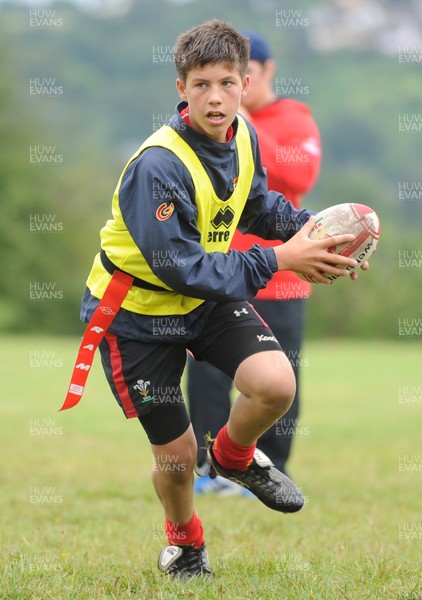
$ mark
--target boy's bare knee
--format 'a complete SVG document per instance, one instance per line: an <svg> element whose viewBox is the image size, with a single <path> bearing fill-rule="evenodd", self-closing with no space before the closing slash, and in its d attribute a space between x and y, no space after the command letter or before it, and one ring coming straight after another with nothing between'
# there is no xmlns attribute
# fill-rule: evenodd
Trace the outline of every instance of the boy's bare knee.
<svg viewBox="0 0 422 600"><path fill-rule="evenodd" d="M196 464L197 446L193 433L187 432L179 438L169 443L162 446L154 446L153 449L154 456L153 473L164 473L170 476L174 476L175 482L178 481L182 482L191 477Z"/></svg>
<svg viewBox="0 0 422 600"><path fill-rule="evenodd" d="M253 355L241 363L235 375L235 384L241 393L259 403L263 411L270 417L276 419L284 414L292 404L296 391L296 384L294 372L288 359L283 352L275 351L269 351Z"/></svg>
<svg viewBox="0 0 422 600"><path fill-rule="evenodd" d="M183 473L192 471L195 465L195 461L196 453L192 451L184 452L179 453L167 456L165 455L161 457L162 462L168 470L170 472L179 473Z"/></svg>
<svg viewBox="0 0 422 600"><path fill-rule="evenodd" d="M272 413L277 417L281 416L286 413L293 401L296 391L296 384L294 375L290 376L286 374L283 378L276 377L262 386L258 393L261 402L265 410Z"/></svg>

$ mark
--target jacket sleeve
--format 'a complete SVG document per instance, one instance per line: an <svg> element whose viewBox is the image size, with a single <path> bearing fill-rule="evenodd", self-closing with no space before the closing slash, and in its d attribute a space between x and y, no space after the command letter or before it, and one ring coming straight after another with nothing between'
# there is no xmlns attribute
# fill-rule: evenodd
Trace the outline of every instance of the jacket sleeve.
<svg viewBox="0 0 422 600"><path fill-rule="evenodd" d="M200 243L200 233L196 225L197 213L193 183L187 170L172 152L162 148L149 148L128 167L120 187L119 204L124 221L134 241L141 251L149 266L158 278L178 293L188 296L221 302L252 298L272 277L277 268L273 248L262 248L257 245L245 252L231 251L227 253L219 252L207 253ZM162 206L170 207L168 211L157 211Z"/></svg>

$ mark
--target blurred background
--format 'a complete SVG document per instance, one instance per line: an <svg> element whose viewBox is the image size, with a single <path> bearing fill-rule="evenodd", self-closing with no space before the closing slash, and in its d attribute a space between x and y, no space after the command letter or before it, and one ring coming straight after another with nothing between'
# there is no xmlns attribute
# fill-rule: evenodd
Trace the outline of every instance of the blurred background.
<svg viewBox="0 0 422 600"><path fill-rule="evenodd" d="M323 168L317 185L303 205L316 211L332 204L353 201L371 205L380 215L383 233L369 273L363 273L356 284L341 280L329 290L316 286L308 307L307 338L338 336L421 340L422 243L422 1L320 0L293 2L274 0L121 0L58 2L36 2L0 1L0 179L2 276L0 282L0 332L30 332L80 335L79 306L85 279L99 245L99 230L110 213L112 193L126 160L145 138L169 118L177 103L172 48L179 33L214 16L227 20L237 28L254 29L269 38L278 66L275 92L309 103L322 133Z"/></svg>

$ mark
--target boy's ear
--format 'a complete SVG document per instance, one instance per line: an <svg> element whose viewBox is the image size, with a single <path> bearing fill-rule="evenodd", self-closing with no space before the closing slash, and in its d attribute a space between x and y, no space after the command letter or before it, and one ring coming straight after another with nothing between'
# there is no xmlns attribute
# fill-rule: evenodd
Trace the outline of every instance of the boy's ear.
<svg viewBox="0 0 422 600"><path fill-rule="evenodd" d="M250 77L247 73L243 82L243 85L241 93L242 96L246 95L249 85L250 81Z"/></svg>
<svg viewBox="0 0 422 600"><path fill-rule="evenodd" d="M183 100L186 101L188 100L186 92L186 86L183 82L183 81L178 78L177 80L176 78L176 86L179 97Z"/></svg>

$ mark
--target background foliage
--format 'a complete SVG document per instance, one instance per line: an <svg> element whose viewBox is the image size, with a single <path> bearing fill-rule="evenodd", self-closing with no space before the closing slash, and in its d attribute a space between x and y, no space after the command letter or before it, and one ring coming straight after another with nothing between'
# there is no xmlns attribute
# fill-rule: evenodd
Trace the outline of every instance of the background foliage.
<svg viewBox="0 0 422 600"><path fill-rule="evenodd" d="M68 3L55 3L48 7L63 24L56 27L30 27L29 8L6 3L0 4L0 199L2 214L0 225L0 243L3 276L0 280L0 331L82 332L77 315L85 279L99 243L98 231L109 214L112 192L127 157L159 123L172 114L177 101L174 66L168 57L179 32L212 17L224 18L239 28L255 29L269 37L278 65L278 77L297 77L310 92L297 98L311 105L322 134L324 156L322 173L316 187L303 204L315 210L348 200L369 204L379 212L382 222L382 237L368 273L362 274L358 282L339 281L331 289L316 285L308 310L308 336L397 337L398 319L419 317L422 268L399 268L399 251L420 251L421 197L414 201L399 200L399 184L420 180L421 132L399 132L399 115L420 112L421 64L400 64L397 55L390 56L366 48L317 54L310 46L304 28L277 28L274 13L282 5L273 1L216 0L176 3L163 0L135 1L129 11L109 15L82 11ZM63 159L61 164L34 165L29 161L30 147L51 146ZM51 215L62 227L61 231L36 232L29 227L34 215ZM40 286L47 284L62 292L60 300L31 300L29 290L34 283ZM32 78L52 78L62 94L32 94L29 86ZM318 10L326 2L303 2L300 8ZM283 10L295 3L282 3Z"/></svg>

